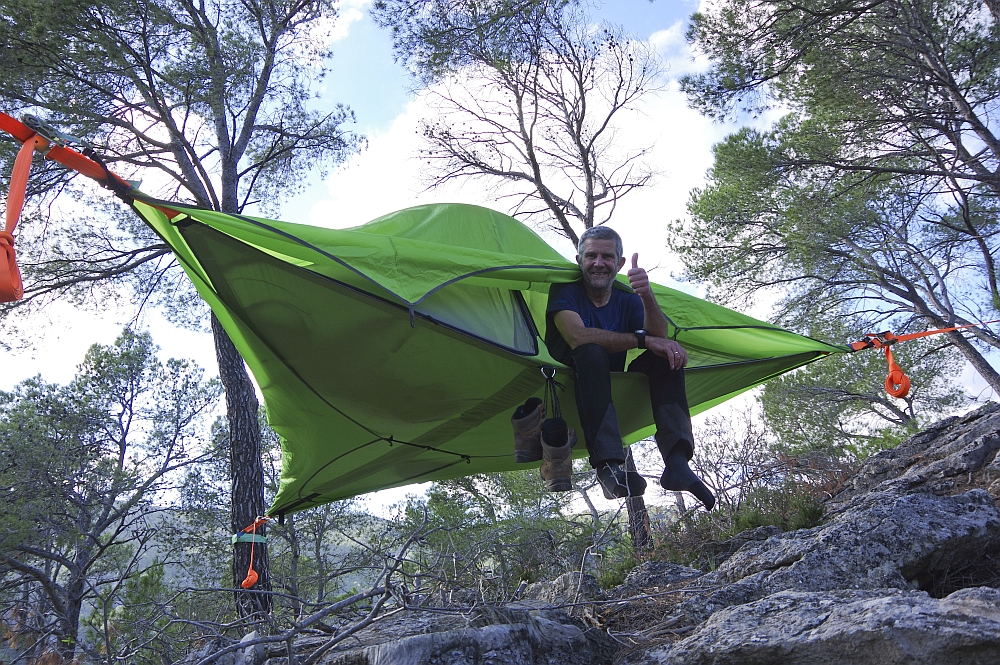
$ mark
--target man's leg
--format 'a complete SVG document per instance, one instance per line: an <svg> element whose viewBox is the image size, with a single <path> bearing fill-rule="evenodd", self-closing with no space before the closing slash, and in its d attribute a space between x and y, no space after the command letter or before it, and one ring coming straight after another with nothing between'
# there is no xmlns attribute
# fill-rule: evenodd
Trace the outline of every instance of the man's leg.
<svg viewBox="0 0 1000 665"><path fill-rule="evenodd" d="M572 356L576 377L576 399L582 427L592 466L596 468L603 462L624 462L625 455L616 412L612 401L611 378L608 354L599 344L582 344L572 351Z"/></svg>
<svg viewBox="0 0 1000 665"><path fill-rule="evenodd" d="M694 440L686 394L683 369L672 370L667 359L647 351L630 363L629 370L645 373L649 380L650 399L656 430L655 439L665 465L665 469L660 481L662 488L670 490L689 491L702 501L710 511L714 506L715 498L711 492L691 470L688 463L693 456Z"/></svg>
<svg viewBox="0 0 1000 665"><path fill-rule="evenodd" d="M576 399L585 441L590 455L590 463L598 472L598 476L607 498L637 496L644 492L646 482L638 474L626 472L621 466L625 458L617 415L612 401L611 386L611 372L608 355L604 348L597 344L583 344L572 351L572 358L576 376Z"/></svg>

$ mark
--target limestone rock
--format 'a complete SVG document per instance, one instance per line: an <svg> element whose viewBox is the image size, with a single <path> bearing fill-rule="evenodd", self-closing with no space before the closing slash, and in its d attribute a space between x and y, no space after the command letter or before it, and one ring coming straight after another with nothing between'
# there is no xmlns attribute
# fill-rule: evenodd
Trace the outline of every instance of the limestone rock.
<svg viewBox="0 0 1000 665"><path fill-rule="evenodd" d="M496 625L420 635L376 645L321 661L325 665L491 665L592 665L611 662L618 645L602 631L591 629L585 630L575 626L540 618L530 622Z"/></svg>
<svg viewBox="0 0 1000 665"><path fill-rule="evenodd" d="M845 491L831 501L824 524L814 528L774 534L762 541L750 538L715 571L697 580L689 589L702 588L705 592L684 603L677 612L697 624L721 609L736 604L748 603L781 591L821 591L894 588L903 590L921 589L935 596L946 595L959 586L1000 583L995 565L1000 553L1000 513L991 494L969 484L969 478L983 477L1000 450L1000 405L989 405L962 418L950 418L917 435L895 448L872 457Z"/></svg>
<svg viewBox="0 0 1000 665"><path fill-rule="evenodd" d="M521 599L538 601L542 604L549 606L563 606L597 600L604 600L605 596L596 579L592 575L570 572L562 575L550 582L540 582L529 585L524 591Z"/></svg>
<svg viewBox="0 0 1000 665"><path fill-rule="evenodd" d="M880 590L812 592L784 591L742 606L734 606L715 613L694 635L671 645L631 654L624 662L632 665L660 663L674 665L879 665L989 665L1000 661L1000 589L983 588L961 590L940 601L918 591Z"/></svg>
<svg viewBox="0 0 1000 665"><path fill-rule="evenodd" d="M666 562L643 562L634 568L628 575L622 584L610 591L608 595L615 598L623 598L637 593L654 591L691 581L703 575L702 571L682 565Z"/></svg>
<svg viewBox="0 0 1000 665"><path fill-rule="evenodd" d="M432 608L427 611L405 611L371 625L323 654L316 665L571 665L611 665L618 645L607 633L561 611L512 606L504 607L481 606L459 612ZM324 637L298 638L295 643L297 658L304 661L329 639ZM275 647L265 665L286 665L287 659L283 649Z"/></svg>

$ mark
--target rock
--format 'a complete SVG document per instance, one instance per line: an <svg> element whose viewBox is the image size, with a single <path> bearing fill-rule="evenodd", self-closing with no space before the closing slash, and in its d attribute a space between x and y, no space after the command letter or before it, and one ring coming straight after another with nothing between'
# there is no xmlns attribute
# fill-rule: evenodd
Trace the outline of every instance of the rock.
<svg viewBox="0 0 1000 665"><path fill-rule="evenodd" d="M446 663L450 665L587 665L612 662L618 645L602 631L593 629L585 630L575 626L540 618L529 622L499 625L419 635L366 648L354 653L319 661L326 665L437 665Z"/></svg>
<svg viewBox="0 0 1000 665"><path fill-rule="evenodd" d="M621 598L643 592L655 591L676 585L689 582L703 575L702 571L682 565L665 562L643 562L630 571L623 583L610 591L607 596Z"/></svg>
<svg viewBox="0 0 1000 665"><path fill-rule="evenodd" d="M983 490L974 490L960 495L939 497L932 494L916 494L897 496L883 491L870 494L851 511L842 513L827 524L815 528L775 535L760 543L748 543L731 557L716 571L701 578L688 589L705 588L705 594L686 602L677 610L695 620L703 620L719 609L733 604L749 602L780 591L828 591L840 589L919 588L932 592L948 588L948 573L980 560L989 568L986 558L1000 550L1000 515L991 496Z"/></svg>
<svg viewBox="0 0 1000 665"><path fill-rule="evenodd" d="M176 665L194 665L213 654L231 645L232 641L221 638L205 638L195 645L194 649L186 654L181 660L177 661ZM237 657L238 651L232 651L216 658L212 661L213 665L237 665Z"/></svg>
<svg viewBox="0 0 1000 665"><path fill-rule="evenodd" d="M736 552L749 542L762 542L773 536L783 533L778 527L769 525L759 527L742 532L731 538L721 543L705 543L698 558L711 568L715 568L722 564Z"/></svg>
<svg viewBox="0 0 1000 665"><path fill-rule="evenodd" d="M265 661L265 648L263 644L254 644L256 645L247 646L237 652L236 665L259 665ZM246 643L254 640L258 638L258 632L254 631L241 638L241 644Z"/></svg>
<svg viewBox="0 0 1000 665"><path fill-rule="evenodd" d="M1000 661L1000 590L982 588L961 590L943 599L935 599L922 592L891 590L808 592L784 591L746 605L724 609L714 614L694 635L671 645L632 654L623 661L631 665L660 663L674 665L843 665L989 665Z"/></svg>
<svg viewBox="0 0 1000 665"><path fill-rule="evenodd" d="M605 596L596 579L592 575L570 572L562 575L550 582L540 582L529 585L524 591L522 599L526 601L538 601L543 605L552 607L565 606L594 601L604 600Z"/></svg>
<svg viewBox="0 0 1000 665"><path fill-rule="evenodd" d="M1000 449L1000 405L989 405L962 418L951 418L870 459L844 491L830 501L824 525L786 533L774 533L762 541L751 537L715 571L697 580L687 590L704 589L704 593L683 603L676 611L689 623L699 623L724 607L752 602L781 591L823 591L894 588L903 590L920 589L940 598L960 587L1000 583L995 565L1000 558L1000 515L993 497L981 488L970 489L968 478L984 477Z"/></svg>
<svg viewBox="0 0 1000 665"><path fill-rule="evenodd" d="M852 509L853 501L875 491L880 491L898 494L926 491L937 493L956 493L972 487L986 487L985 483L977 483L1000 469L995 454L1000 447L1000 403L990 403L961 417L948 418L932 425L894 448L871 456L840 493L827 503L827 515Z"/></svg>
<svg viewBox="0 0 1000 665"><path fill-rule="evenodd" d="M562 612L551 610L538 611L525 608L494 608L482 607L468 614L407 611L359 632L355 638L326 652L316 665L570 665L611 664L618 647L616 642L602 630L592 628ZM304 660L328 638L309 638L296 641L296 651ZM287 659L276 652L267 665L286 665Z"/></svg>

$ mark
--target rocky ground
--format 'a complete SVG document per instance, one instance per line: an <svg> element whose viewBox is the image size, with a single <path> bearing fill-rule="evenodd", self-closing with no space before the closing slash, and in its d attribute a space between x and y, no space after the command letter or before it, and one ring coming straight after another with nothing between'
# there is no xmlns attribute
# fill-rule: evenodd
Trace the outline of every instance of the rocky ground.
<svg viewBox="0 0 1000 665"><path fill-rule="evenodd" d="M296 644L297 660L317 665L561 665L605 663L619 665L823 665L827 664L886 665L983 665L1000 663L1000 477L1000 405L990 404L961 418L943 420L894 449L870 458L843 490L827 502L823 522L817 527L784 533L770 526L745 533L720 550L712 573L667 563L642 563L619 587L603 593L592 578L572 574L527 588L519 601L503 607L401 613L363 630L350 641L319 655L323 637L300 639ZM267 661L267 665L284 665L286 653L261 650L230 656L232 662Z"/></svg>

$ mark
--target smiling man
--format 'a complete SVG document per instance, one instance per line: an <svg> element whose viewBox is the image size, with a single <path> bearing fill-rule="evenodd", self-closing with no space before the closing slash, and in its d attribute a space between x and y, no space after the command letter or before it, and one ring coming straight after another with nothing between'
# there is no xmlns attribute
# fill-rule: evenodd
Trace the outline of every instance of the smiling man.
<svg viewBox="0 0 1000 665"><path fill-rule="evenodd" d="M656 432L655 439L666 466L659 483L667 490L690 491L711 511L716 498L689 467L694 443L685 390L683 369L687 362L687 352L676 342L667 338L667 320L653 296L646 271L638 266L638 254L632 255L632 266L627 274L633 293L614 288L615 276L625 263L621 238L609 227L593 227L580 236L577 260L582 272L580 281L552 286L548 300L546 344L554 358L573 367L576 374L576 398L585 441L605 495L608 499L642 495L647 484L639 474L624 469L625 453L611 393L611 373L624 371L628 349L646 349L627 369L647 374ZM564 435L542 425L542 438L559 443Z"/></svg>

